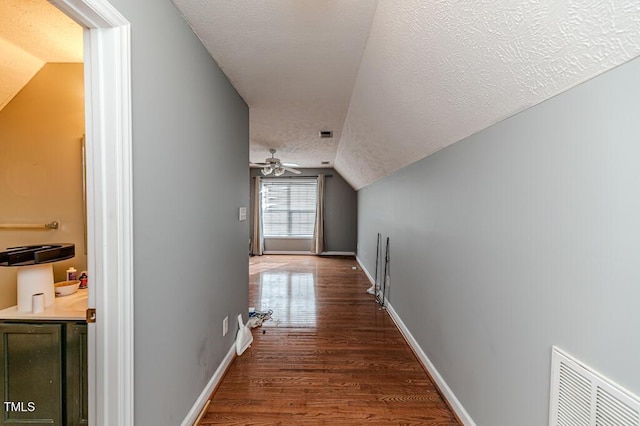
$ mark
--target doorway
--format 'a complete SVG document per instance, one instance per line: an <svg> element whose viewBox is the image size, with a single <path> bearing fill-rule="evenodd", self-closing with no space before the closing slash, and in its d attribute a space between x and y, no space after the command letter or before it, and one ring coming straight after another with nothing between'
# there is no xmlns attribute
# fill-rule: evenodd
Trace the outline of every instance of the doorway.
<svg viewBox="0 0 640 426"><path fill-rule="evenodd" d="M87 183L86 201L87 215L87 257L88 269L92 274L88 300L89 306L96 309L96 321L89 324L88 352L89 364L89 423L93 425L133 425L133 290L131 172L130 41L129 22L105 0L52 0L55 6L83 27L84 51L85 111Z"/></svg>
<svg viewBox="0 0 640 426"><path fill-rule="evenodd" d="M86 336L85 316L87 291L71 287L63 297L61 287L52 285L67 280L65 269L75 266L75 279L87 270L85 210L82 192L82 141L84 132L83 47L83 29L45 0L7 0L0 5L2 24L0 31L0 76L0 219L0 252L13 247L36 246L63 243L53 255L55 261L47 264L23 266L24 258L13 262L4 257L0 268L1 330L2 335L0 380L4 402L1 424L39 422L81 424L88 419ZM23 408L31 402L31 410Z"/></svg>
<svg viewBox="0 0 640 426"><path fill-rule="evenodd" d="M89 371L89 423L93 425L132 425L134 421L133 398L134 394L133 377L133 248L132 225L130 43L130 24L107 0L50 0L53 4L84 28L84 58L87 189L87 252L88 268L92 273L88 304L96 310L95 322L89 324L88 343Z"/></svg>

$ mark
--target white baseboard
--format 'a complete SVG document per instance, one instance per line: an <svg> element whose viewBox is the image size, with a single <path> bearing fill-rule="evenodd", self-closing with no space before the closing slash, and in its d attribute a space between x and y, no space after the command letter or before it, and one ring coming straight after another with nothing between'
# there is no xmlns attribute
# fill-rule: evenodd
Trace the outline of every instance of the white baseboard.
<svg viewBox="0 0 640 426"><path fill-rule="evenodd" d="M355 256L355 252L339 251L329 251L321 253L321 256Z"/></svg>
<svg viewBox="0 0 640 426"><path fill-rule="evenodd" d="M263 254L266 255L311 255L313 254L309 251L264 251Z"/></svg>
<svg viewBox="0 0 640 426"><path fill-rule="evenodd" d="M266 255L315 255L309 251L264 251L263 254ZM321 256L355 256L354 252L330 251L328 252L324 252L319 255Z"/></svg>
<svg viewBox="0 0 640 426"><path fill-rule="evenodd" d="M475 422L466 411L461 403L457 398L433 364L424 352L409 330L403 322L386 297L384 306L405 339L416 355L423 366L428 372L441 392L443 396L447 401L464 426L476 426ZM356 260L370 281L372 285L376 283L373 278L364 266L360 258L356 256Z"/></svg>
<svg viewBox="0 0 640 426"><path fill-rule="evenodd" d="M375 286L375 282L374 278L373 278L365 267L363 263L360 258L356 255L356 260L367 277L373 286L374 284Z"/></svg>
<svg viewBox="0 0 640 426"><path fill-rule="evenodd" d="M439 389L464 426L476 426L475 422L466 411L461 403L454 394L438 371L419 345L387 299L385 299L385 306L391 317L418 358L424 367L429 373L435 382L436 385Z"/></svg>
<svg viewBox="0 0 640 426"><path fill-rule="evenodd" d="M222 380L227 369L234 359L236 355L236 346L235 341L220 365L217 369L189 412L181 424L181 426L192 426L198 418L200 413L207 403L209 398L216 387Z"/></svg>

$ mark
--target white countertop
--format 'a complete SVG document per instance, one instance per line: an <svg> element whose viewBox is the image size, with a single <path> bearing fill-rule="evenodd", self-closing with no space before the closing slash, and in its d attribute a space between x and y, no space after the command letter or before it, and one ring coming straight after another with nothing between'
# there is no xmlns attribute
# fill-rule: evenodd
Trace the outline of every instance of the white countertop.
<svg viewBox="0 0 640 426"><path fill-rule="evenodd" d="M53 305L47 308L42 312L36 314L28 312L18 312L17 305L1 310L0 311L0 320L46 320L50 321L59 320L85 320L86 316L88 289L79 289L76 293L66 296L56 297Z"/></svg>

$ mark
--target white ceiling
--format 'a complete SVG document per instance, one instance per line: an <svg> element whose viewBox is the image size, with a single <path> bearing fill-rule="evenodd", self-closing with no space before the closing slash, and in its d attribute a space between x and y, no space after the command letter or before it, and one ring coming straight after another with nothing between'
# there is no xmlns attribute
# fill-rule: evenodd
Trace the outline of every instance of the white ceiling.
<svg viewBox="0 0 640 426"><path fill-rule="evenodd" d="M83 62L82 28L45 0L0 0L0 111L40 69L46 62Z"/></svg>
<svg viewBox="0 0 640 426"><path fill-rule="evenodd" d="M323 159L333 163L360 62L376 7L376 0L281 0L259 1L253 0L219 1L175 0L177 4L206 47L250 107L250 160L260 163L270 156L268 148L276 148L282 160L307 166L320 166ZM321 139L318 134L319 130L334 130L334 139Z"/></svg>
<svg viewBox="0 0 640 426"><path fill-rule="evenodd" d="M596 75L640 55L640 2L636 0L535 0L433 1L413 0L173 0L250 108L250 161L260 162L269 156L268 148L278 148L278 158L314 168L326 159L357 189ZM334 130L333 140L319 139L318 130Z"/></svg>

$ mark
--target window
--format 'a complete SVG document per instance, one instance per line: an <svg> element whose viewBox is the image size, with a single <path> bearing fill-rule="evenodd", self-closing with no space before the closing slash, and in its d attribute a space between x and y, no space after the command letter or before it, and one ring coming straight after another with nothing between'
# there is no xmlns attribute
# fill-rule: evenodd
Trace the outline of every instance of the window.
<svg viewBox="0 0 640 426"><path fill-rule="evenodd" d="M317 191L317 181L313 179L298 180L288 179L276 179L272 180L262 179L262 212L264 237L303 237L312 238L315 222Z"/></svg>

